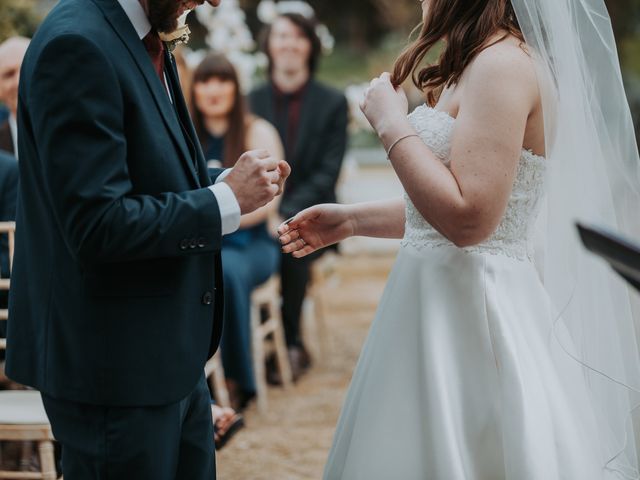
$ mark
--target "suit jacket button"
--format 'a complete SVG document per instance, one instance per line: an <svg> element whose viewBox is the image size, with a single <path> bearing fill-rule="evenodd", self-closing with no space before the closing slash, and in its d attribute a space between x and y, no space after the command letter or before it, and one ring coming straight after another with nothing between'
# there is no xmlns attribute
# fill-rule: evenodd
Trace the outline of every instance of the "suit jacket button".
<svg viewBox="0 0 640 480"><path fill-rule="evenodd" d="M211 305L213 302L213 294L209 291L208 291L204 293L202 297L202 303L205 305Z"/></svg>
<svg viewBox="0 0 640 480"><path fill-rule="evenodd" d="M185 250L188 248L189 244L188 239L184 239L179 243L181 244L179 246L181 250Z"/></svg>
<svg viewBox="0 0 640 480"><path fill-rule="evenodd" d="M202 237L201 236L198 240L198 245L197 243L198 248L204 248L206 246L206 242L204 238Z"/></svg>
<svg viewBox="0 0 640 480"><path fill-rule="evenodd" d="M192 249L196 248L197 244L197 240L194 238L193 237L190 241L189 246L190 249Z"/></svg>

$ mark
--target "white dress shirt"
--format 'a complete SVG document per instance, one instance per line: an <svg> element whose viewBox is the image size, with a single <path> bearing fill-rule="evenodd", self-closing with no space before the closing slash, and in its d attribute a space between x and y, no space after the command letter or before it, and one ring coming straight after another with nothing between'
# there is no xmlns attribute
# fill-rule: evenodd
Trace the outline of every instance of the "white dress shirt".
<svg viewBox="0 0 640 480"><path fill-rule="evenodd" d="M11 113L8 118L8 122L11 135L12 139L14 154L15 158L18 159L18 143L17 124L16 117Z"/></svg>
<svg viewBox="0 0 640 480"><path fill-rule="evenodd" d="M241 213L239 205L234 193L228 185L222 181L230 173L230 169L226 169L217 179L215 185L208 187L215 196L219 207L222 226L222 234L226 235L234 232L239 228ZM151 25L143 8L138 0L117 0L131 22L136 32L141 40L151 31Z"/></svg>

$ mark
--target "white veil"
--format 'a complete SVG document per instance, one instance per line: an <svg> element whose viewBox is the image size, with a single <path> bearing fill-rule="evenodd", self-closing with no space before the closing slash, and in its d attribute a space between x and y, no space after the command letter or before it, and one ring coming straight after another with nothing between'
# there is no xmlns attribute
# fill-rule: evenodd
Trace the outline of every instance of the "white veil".
<svg viewBox="0 0 640 480"><path fill-rule="evenodd" d="M586 252L581 245L575 227L576 220L607 227L640 241L640 163L633 125L623 85L610 19L603 0L511 0L530 52L537 60L544 109L547 159L549 164L544 232L546 242L542 269L545 286L550 295L556 319L551 338L560 344L562 354L570 356L581 365L588 385L590 399L597 416L598 432L603 440L602 465L617 478L640 479L631 414L640 401L640 363L635 326L639 311L634 312L633 295L624 283L602 262Z"/></svg>

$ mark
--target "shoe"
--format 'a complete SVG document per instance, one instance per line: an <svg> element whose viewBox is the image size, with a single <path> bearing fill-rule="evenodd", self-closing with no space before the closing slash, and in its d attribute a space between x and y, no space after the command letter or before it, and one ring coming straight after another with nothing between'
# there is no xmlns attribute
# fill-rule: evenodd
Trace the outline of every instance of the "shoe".
<svg viewBox="0 0 640 480"><path fill-rule="evenodd" d="M288 348L288 355L294 382L296 381L303 375L311 368L311 360L310 356L307 351L303 347L299 346L294 346Z"/></svg>
<svg viewBox="0 0 640 480"><path fill-rule="evenodd" d="M277 363L275 360L275 356L272 356L267 359L266 364L266 379L268 384L272 386L282 386L282 380L281 376L277 367Z"/></svg>
<svg viewBox="0 0 640 480"><path fill-rule="evenodd" d="M231 422L225 432L221 433L220 429L217 423L214 422L214 442L216 450L220 450L241 430L245 427L244 417L241 415L233 412L233 416ZM232 411L229 409L222 409L227 410Z"/></svg>

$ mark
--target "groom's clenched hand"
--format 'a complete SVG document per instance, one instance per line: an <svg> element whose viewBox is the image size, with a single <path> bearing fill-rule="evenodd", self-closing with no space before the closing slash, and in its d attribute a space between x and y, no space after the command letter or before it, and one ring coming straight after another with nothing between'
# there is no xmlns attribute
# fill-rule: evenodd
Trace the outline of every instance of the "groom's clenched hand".
<svg viewBox="0 0 640 480"><path fill-rule="evenodd" d="M241 214L250 213L267 204L283 191L284 184L291 171L290 167L285 161L274 158L266 150L255 150L244 153L224 180L233 191L240 207Z"/></svg>

